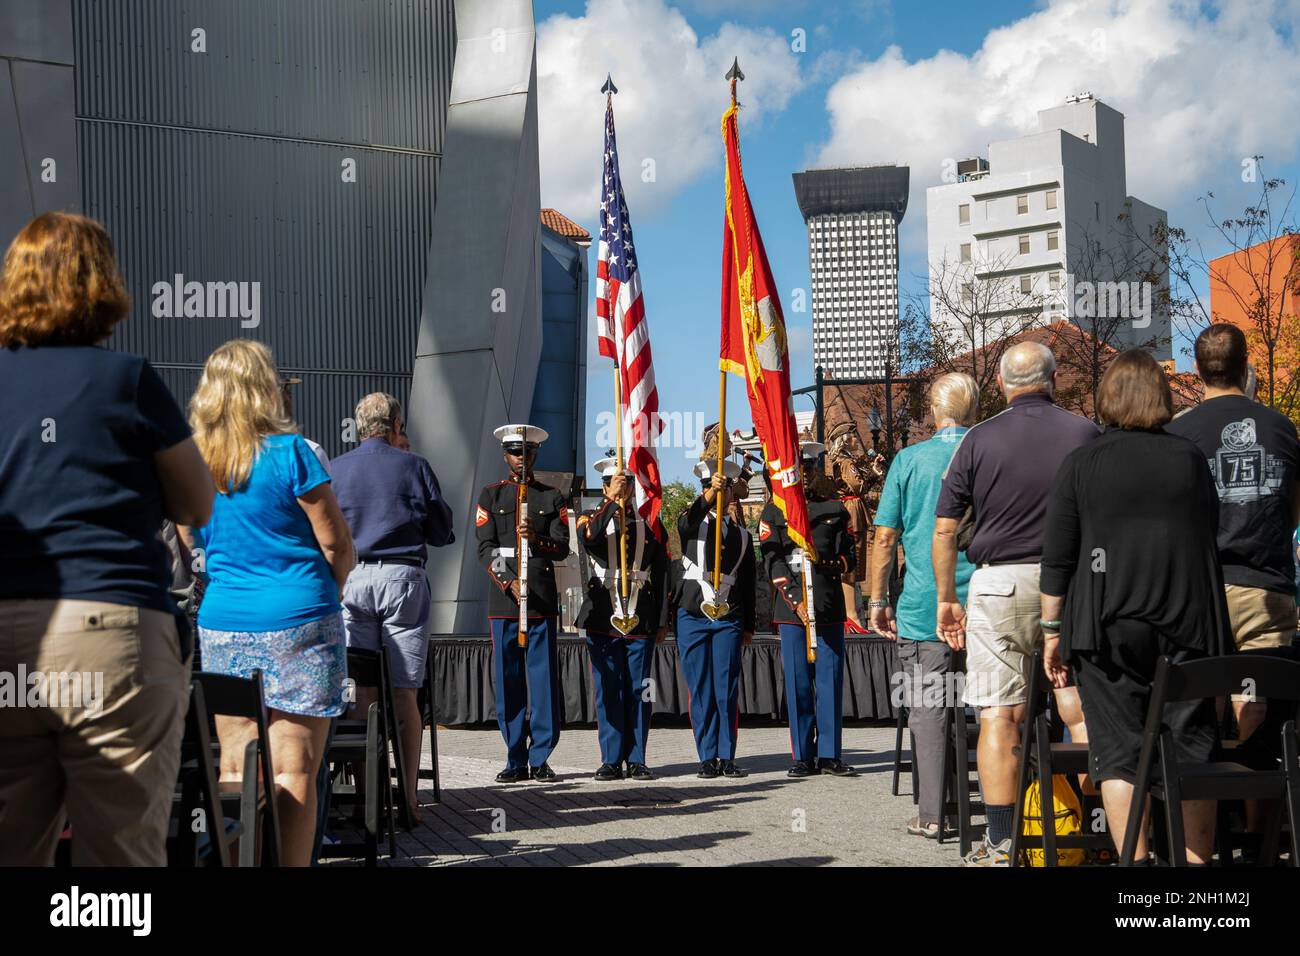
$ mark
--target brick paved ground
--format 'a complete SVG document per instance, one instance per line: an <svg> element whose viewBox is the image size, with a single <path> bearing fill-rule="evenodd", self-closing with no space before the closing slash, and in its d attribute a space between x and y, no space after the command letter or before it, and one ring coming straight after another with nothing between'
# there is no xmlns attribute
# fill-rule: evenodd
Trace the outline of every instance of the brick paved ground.
<svg viewBox="0 0 1300 956"><path fill-rule="evenodd" d="M790 765L788 730L775 726L741 729L739 763L751 773L745 780L699 780L690 728L654 728L650 740L651 767L658 776L655 781L599 783L590 778L599 762L595 729L566 730L550 762L560 779L550 784L497 785L492 779L504 764L504 746L496 729L441 731L442 805L432 805L431 781L422 781L423 822L411 834L399 830L397 858L382 863L399 866L708 865L953 865L959 862L955 840L943 845L907 834L903 828L914 812L906 776L901 797L890 796L893 727L848 727L844 736L845 759L860 769L860 777L791 779L784 774Z"/></svg>

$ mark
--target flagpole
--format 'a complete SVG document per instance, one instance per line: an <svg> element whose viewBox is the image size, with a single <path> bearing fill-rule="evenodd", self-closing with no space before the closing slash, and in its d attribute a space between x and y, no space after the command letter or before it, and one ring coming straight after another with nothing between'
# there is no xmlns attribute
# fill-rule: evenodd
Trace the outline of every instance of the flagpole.
<svg viewBox="0 0 1300 956"><path fill-rule="evenodd" d="M620 544L620 573L619 590L623 605L619 610L619 617L625 617L628 597L627 564L627 529L625 517L625 504L621 501L617 501ZM617 474L621 476L624 472L623 427L623 410L621 388L621 365L616 362L614 373L616 429L616 462Z"/></svg>
<svg viewBox="0 0 1300 956"><path fill-rule="evenodd" d="M716 474L724 474L724 442L726 438L726 409L727 373L725 369L720 371L719 386L719 417L718 421ZM712 586L716 595L720 586L721 577L723 525L724 516L723 495L718 493L716 501L714 564L712 579ZM744 77L740 70L737 58L727 76L730 84L730 99L732 110L737 107L737 82Z"/></svg>
<svg viewBox="0 0 1300 956"><path fill-rule="evenodd" d="M615 626L619 631L630 623L627 613L627 604L629 595L627 567L627 527L624 501L616 501L619 538L620 571L618 588L622 604L617 610ZM616 434L616 469L619 476L624 474L624 457L623 434L624 419L621 380L622 364L617 354L620 350L616 347L614 361L614 379ZM618 91L612 80L612 75L607 74L607 80L602 90L607 96L607 111L612 112L612 96ZM612 300L609 304L610 316L616 315L615 304Z"/></svg>

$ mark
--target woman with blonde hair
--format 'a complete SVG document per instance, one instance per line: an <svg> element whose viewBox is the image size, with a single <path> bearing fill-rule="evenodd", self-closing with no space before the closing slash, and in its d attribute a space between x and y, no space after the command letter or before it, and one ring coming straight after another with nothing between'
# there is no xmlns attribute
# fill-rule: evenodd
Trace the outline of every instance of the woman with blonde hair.
<svg viewBox="0 0 1300 956"><path fill-rule="evenodd" d="M72 864L79 866L162 866L189 684L190 631L168 592L169 556L158 534L164 519L201 524L211 514L214 490L182 412L155 369L143 358L101 347L131 307L110 238L101 224L79 216L48 212L31 221L13 240L0 267L0 674L28 674L18 690L26 707L0 701L0 866L52 865L64 822L72 823Z"/></svg>
<svg viewBox="0 0 1300 956"><path fill-rule="evenodd" d="M197 618L204 670L244 677L261 669L269 714L273 766L280 791L282 860L286 865L309 866L316 820L316 777L331 719L345 710L346 644L340 601L342 587L353 565L353 541L322 465L285 413L279 377L269 348L255 341L235 340L218 347L209 358L189 407L194 436L218 490L211 522L192 533L193 545L202 551L208 586ZM240 778L243 747L256 733L251 720L225 717L217 720L224 780Z"/></svg>

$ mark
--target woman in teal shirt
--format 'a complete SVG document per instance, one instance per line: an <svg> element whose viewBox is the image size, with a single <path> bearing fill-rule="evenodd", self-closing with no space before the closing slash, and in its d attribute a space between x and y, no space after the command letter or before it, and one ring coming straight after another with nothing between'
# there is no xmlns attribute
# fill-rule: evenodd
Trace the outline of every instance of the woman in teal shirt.
<svg viewBox="0 0 1300 956"><path fill-rule="evenodd" d="M278 375L269 348L257 342L237 339L218 348L209 358L190 406L191 427L218 490L210 522L191 534L192 546L200 549L208 583L198 615L200 649L205 670L247 678L258 668L263 676L276 783L280 786L281 858L286 865L309 866L316 819L316 777L331 719L343 713L347 645L341 617L340 591L353 565L353 542L322 465L285 414ZM223 780L240 778L244 745L257 734L252 720L219 717Z"/></svg>
<svg viewBox="0 0 1300 956"><path fill-rule="evenodd" d="M901 670L893 678L893 705L907 708L918 781L918 814L907 826L908 833L936 839L943 805L942 774L944 703L953 697L953 650L936 636L937 596L931 561L931 540L942 479L954 452L978 412L978 389L971 375L951 372L935 380L930 391L931 410L937 431L931 439L902 450L891 463L877 512L872 552L870 618L873 631L897 642ZM889 569L901 540L906 561L903 584L896 611L888 605ZM973 566L959 553L956 572L958 594L963 603Z"/></svg>

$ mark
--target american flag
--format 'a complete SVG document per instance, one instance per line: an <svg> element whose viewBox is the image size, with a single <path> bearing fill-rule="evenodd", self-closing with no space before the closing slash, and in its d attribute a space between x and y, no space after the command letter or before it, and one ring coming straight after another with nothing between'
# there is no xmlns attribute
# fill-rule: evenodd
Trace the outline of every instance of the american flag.
<svg viewBox="0 0 1300 956"><path fill-rule="evenodd" d="M597 330L600 353L616 362L615 374L620 376L624 415L622 426L625 459L634 479L638 513L662 539L659 514L663 496L655 442L662 428L639 272L628 210L621 185L611 96L607 98L603 178L597 272Z"/></svg>

